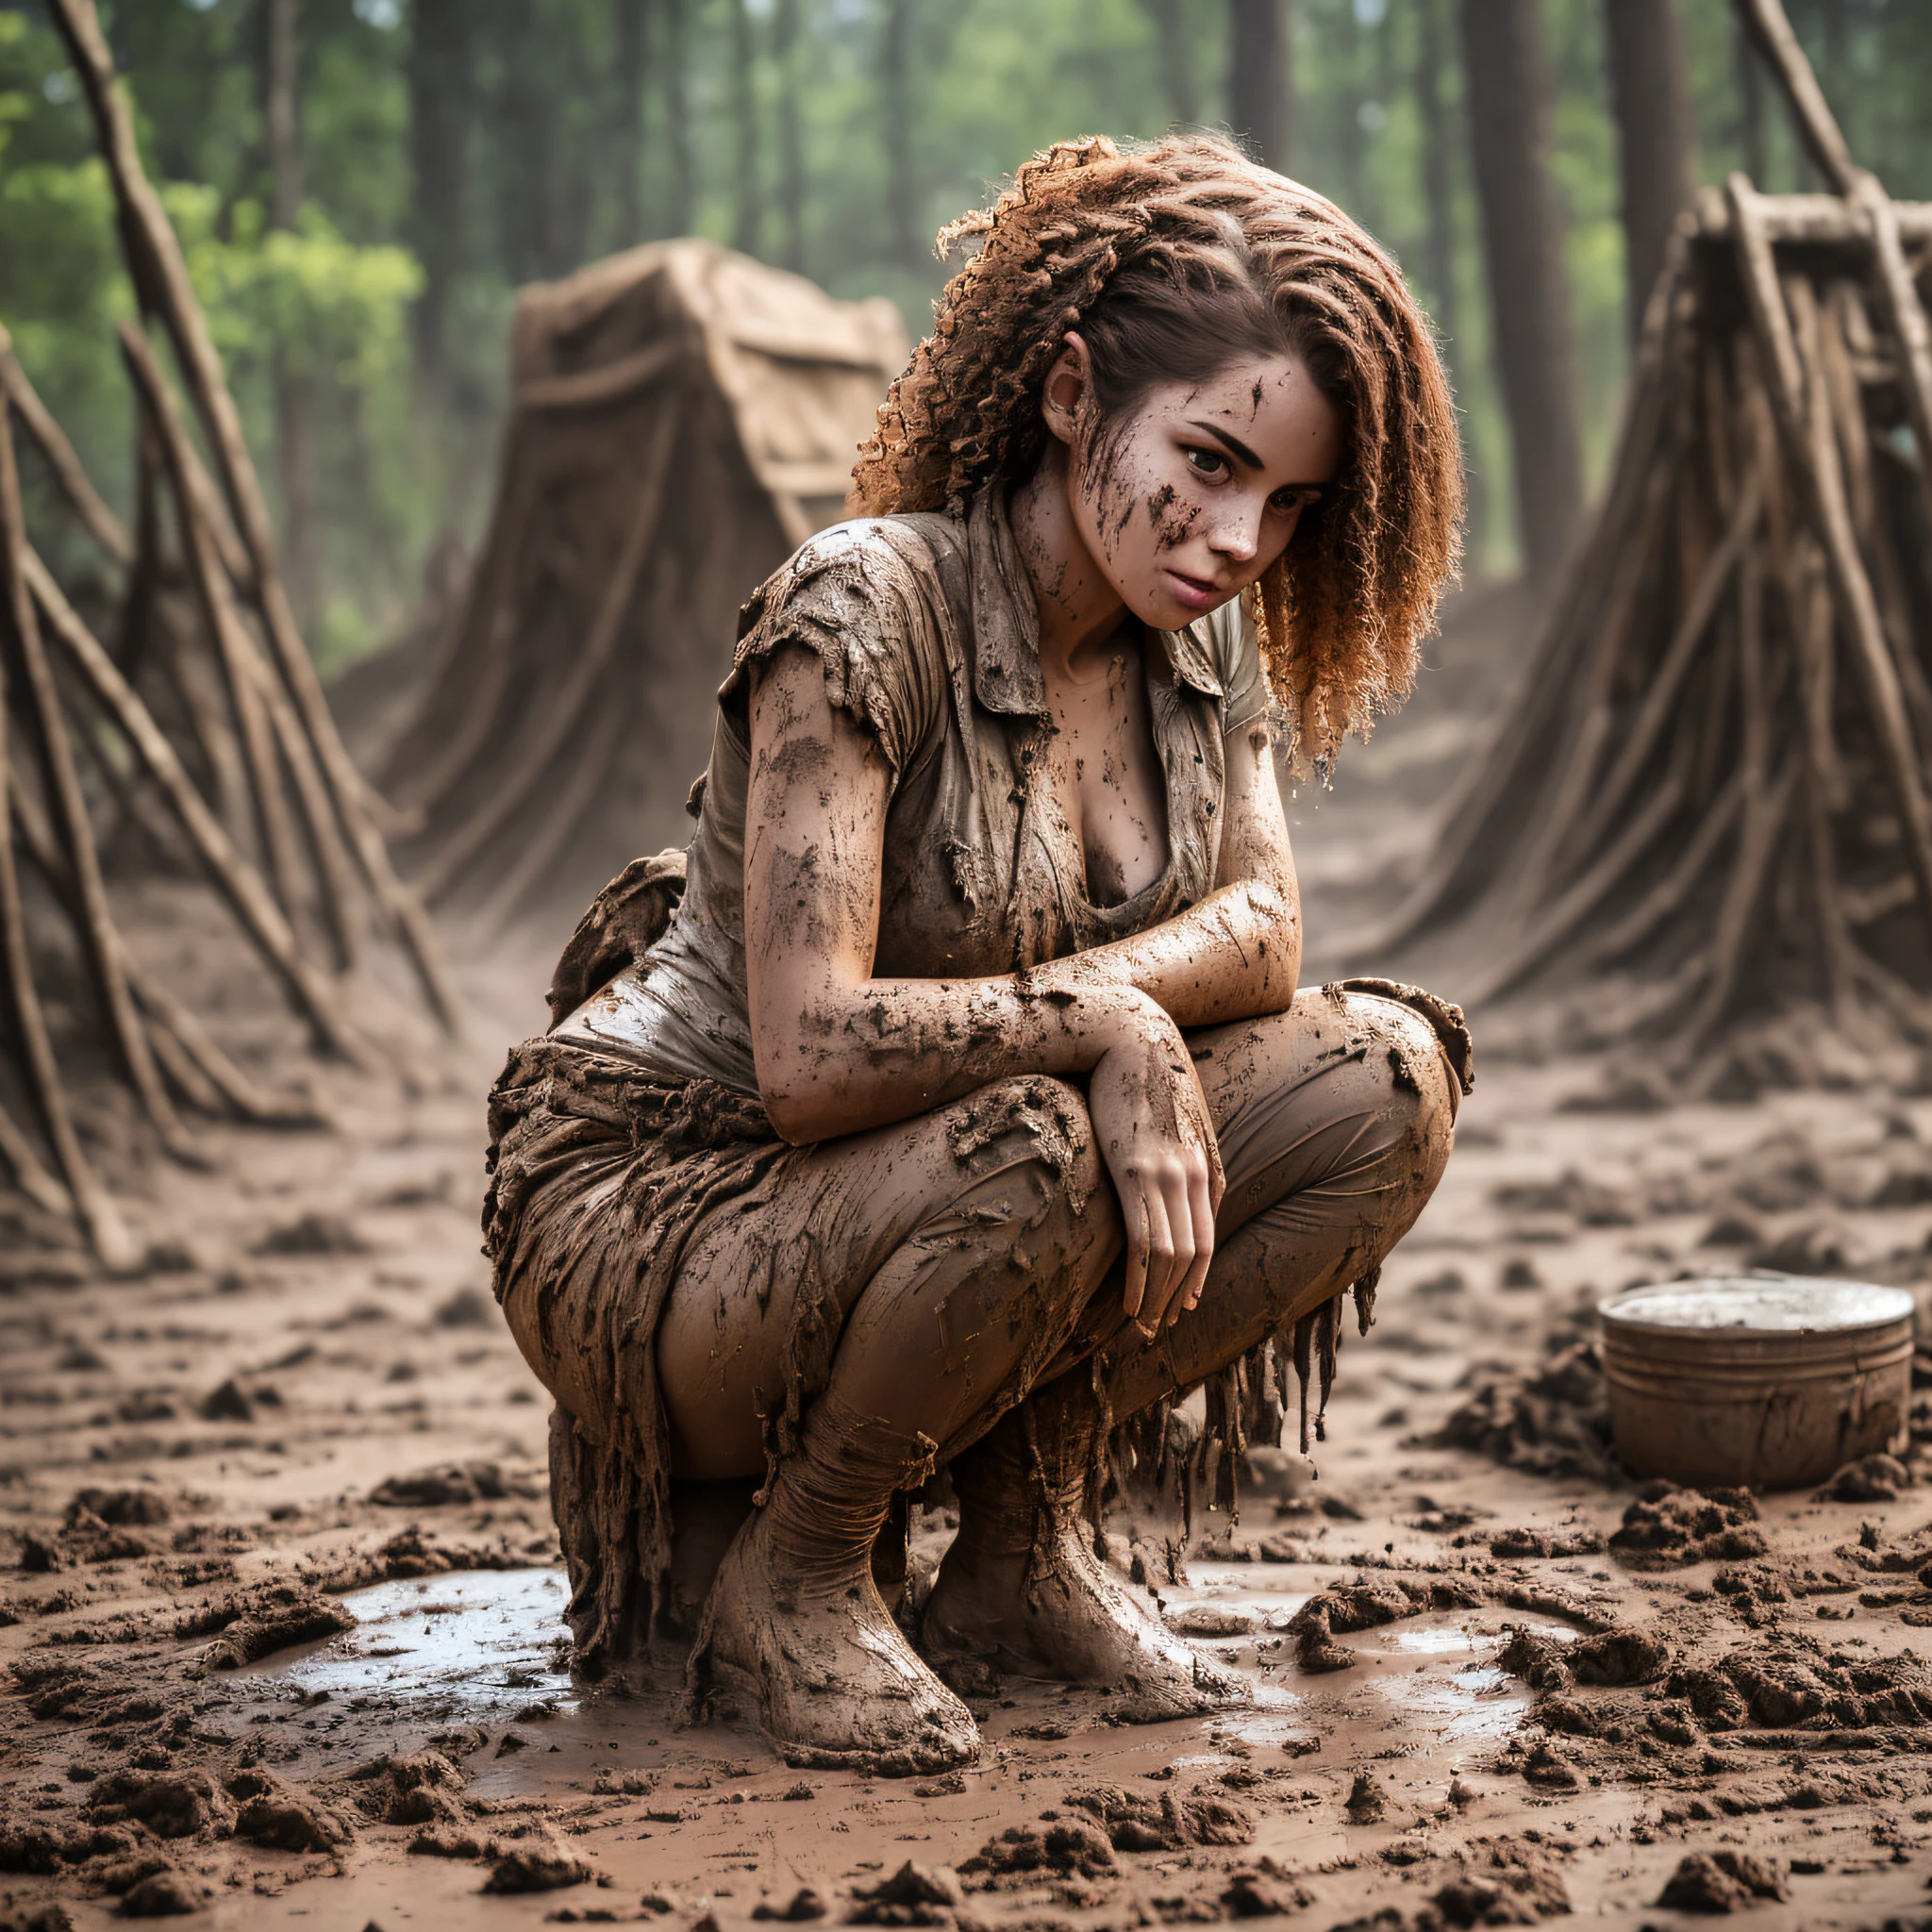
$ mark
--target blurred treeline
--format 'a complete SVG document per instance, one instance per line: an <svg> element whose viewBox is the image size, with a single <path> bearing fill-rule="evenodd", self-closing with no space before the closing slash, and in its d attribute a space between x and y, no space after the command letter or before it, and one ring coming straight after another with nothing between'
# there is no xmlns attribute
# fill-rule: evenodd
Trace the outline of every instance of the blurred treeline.
<svg viewBox="0 0 1932 1932"><path fill-rule="evenodd" d="M1067 134L1156 135L1174 124L1244 122L1274 160L1340 201L1393 247L1441 326L1465 416L1474 490L1471 563L1507 570L1518 555L1509 434L1496 371L1463 58L1472 11L1513 0L101 0L104 24L133 90L149 169L161 182L266 472L276 478L296 590L319 657L337 665L395 631L438 537L473 535L487 505L513 288L643 240L695 231L806 273L838 294L889 293L922 334L941 278L931 235L1041 144ZM42 8L0 8L0 323L109 498L125 508L133 472L131 410L111 325L132 309L88 120ZM1540 0L1549 167L1575 343L1574 398L1589 477L1601 472L1627 357L1625 255L1605 11L1634 0ZM1790 13L1857 153L1900 198L1932 195L1932 6L1925 0L1789 0ZM1742 167L1772 191L1808 186L1771 90L1744 57L1726 0L1676 0L1702 180Z"/></svg>

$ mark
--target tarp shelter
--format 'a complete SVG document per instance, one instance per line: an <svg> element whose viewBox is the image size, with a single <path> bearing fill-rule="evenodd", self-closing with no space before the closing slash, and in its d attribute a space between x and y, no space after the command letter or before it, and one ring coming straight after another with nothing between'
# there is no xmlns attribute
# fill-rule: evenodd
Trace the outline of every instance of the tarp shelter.
<svg viewBox="0 0 1932 1932"><path fill-rule="evenodd" d="M727 668L741 603L811 532L840 519L855 454L909 347L899 313L887 300L836 301L811 283L703 241L680 240L638 248L519 294L513 328L513 398L494 508L474 575L411 719L384 761L384 790L413 829L404 854L426 897L472 906L499 920L524 908L574 912L633 855L687 839L684 799L708 751L715 691Z"/></svg>

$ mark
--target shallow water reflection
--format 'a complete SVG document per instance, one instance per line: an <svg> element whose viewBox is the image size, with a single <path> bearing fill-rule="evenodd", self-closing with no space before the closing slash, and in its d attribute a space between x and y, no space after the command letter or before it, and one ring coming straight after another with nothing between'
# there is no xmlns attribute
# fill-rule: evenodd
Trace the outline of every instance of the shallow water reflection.
<svg viewBox="0 0 1932 1932"><path fill-rule="evenodd" d="M574 1707L575 1693L569 1670L560 1666L569 1634L561 1617L569 1591L562 1573L546 1567L495 1572L468 1572L383 1583L345 1594L342 1601L358 1619L353 1630L256 1674L287 1682L313 1700L322 1692L338 1701L380 1694L427 1692L484 1710L542 1703L563 1711Z"/></svg>

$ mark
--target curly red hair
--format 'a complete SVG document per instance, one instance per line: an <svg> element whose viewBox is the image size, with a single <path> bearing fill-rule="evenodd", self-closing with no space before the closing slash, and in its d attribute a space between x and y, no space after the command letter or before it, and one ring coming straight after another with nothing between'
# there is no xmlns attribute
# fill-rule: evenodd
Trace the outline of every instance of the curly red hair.
<svg viewBox="0 0 1932 1932"><path fill-rule="evenodd" d="M1463 486L1455 411L1431 329L1390 254L1331 202L1252 162L1224 137L1189 133L1126 150L1103 137L1058 143L1028 160L990 210L970 212L940 234L941 258L963 241L979 246L941 294L933 332L894 384L856 465L848 508L859 516L941 508L991 483L1028 475L1044 447L1040 391L1070 329L1087 336L1100 407L1120 410L1157 365L1148 344L1221 367L1244 348L1295 354L1337 408L1345 432L1341 472L1253 593L1270 687L1289 717L1296 763L1331 758L1343 737L1401 702L1412 685L1419 648L1457 565Z"/></svg>

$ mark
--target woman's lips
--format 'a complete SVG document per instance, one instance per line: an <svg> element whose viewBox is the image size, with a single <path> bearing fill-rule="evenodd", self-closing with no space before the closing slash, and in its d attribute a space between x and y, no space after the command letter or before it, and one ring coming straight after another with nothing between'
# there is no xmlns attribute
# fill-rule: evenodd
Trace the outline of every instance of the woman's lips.
<svg viewBox="0 0 1932 1932"><path fill-rule="evenodd" d="M1200 612L1211 610L1227 600L1228 593L1211 581L1193 577L1169 568L1163 571L1172 593L1184 608Z"/></svg>

